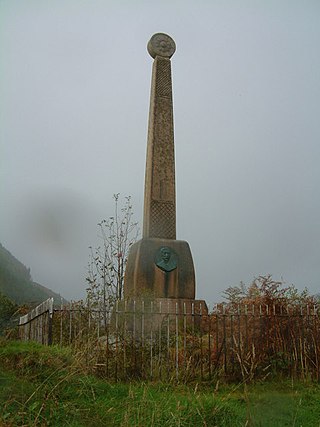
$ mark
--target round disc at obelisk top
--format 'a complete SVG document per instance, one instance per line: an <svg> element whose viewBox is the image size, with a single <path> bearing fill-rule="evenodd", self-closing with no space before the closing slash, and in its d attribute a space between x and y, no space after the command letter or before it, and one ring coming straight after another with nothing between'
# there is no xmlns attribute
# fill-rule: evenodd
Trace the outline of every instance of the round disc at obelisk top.
<svg viewBox="0 0 320 427"><path fill-rule="evenodd" d="M157 33L153 35L148 43L147 48L150 55L154 58L157 56L159 56L167 58L171 58L175 52L176 48L175 42L174 41L169 35L162 33Z"/></svg>

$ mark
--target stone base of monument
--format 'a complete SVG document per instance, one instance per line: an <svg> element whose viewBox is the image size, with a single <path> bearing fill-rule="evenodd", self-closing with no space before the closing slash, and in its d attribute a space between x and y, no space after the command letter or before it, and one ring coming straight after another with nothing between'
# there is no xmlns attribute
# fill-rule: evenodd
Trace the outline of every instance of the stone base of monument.
<svg viewBox="0 0 320 427"><path fill-rule="evenodd" d="M162 334L169 330L172 331L187 329L191 332L194 328L197 330L205 330L206 328L208 313L208 309L205 300L200 300L165 298L149 298L143 299L139 298L137 299L127 299L118 302L113 313L113 318L112 322L113 328L116 328L118 333L128 333L133 334L138 338L142 335L146 336L152 332L156 333L162 330Z"/></svg>
<svg viewBox="0 0 320 427"><path fill-rule="evenodd" d="M116 310L118 325L122 325L127 331L133 331L140 333L157 330L162 327L167 327L171 329L187 327L200 327L209 313L205 301L195 299L195 275L193 261L189 245L186 241L160 238L143 238L131 247L126 268L124 284L124 294L125 300L118 303Z"/></svg>
<svg viewBox="0 0 320 427"><path fill-rule="evenodd" d="M195 300L195 277L194 266L189 245L186 241L158 238L144 238L134 244L131 248L127 263L124 282L124 294L125 298L162 298L190 300Z"/></svg>

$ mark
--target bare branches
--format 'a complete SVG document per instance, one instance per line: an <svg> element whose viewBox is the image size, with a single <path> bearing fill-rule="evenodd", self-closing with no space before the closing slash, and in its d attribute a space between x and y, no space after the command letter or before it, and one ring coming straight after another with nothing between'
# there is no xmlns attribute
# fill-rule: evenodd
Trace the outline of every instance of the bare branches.
<svg viewBox="0 0 320 427"><path fill-rule="evenodd" d="M133 221L133 209L130 196L124 198L124 205L120 206L120 196L119 193L113 196L115 204L113 216L98 223L99 235L102 245L94 249L90 248L90 254L88 266L88 275L86 280L89 284L87 291L87 296L91 304L102 308L105 312L109 313L116 299L122 299L123 295L123 286L126 263L130 248L137 239L139 232L138 223Z"/></svg>

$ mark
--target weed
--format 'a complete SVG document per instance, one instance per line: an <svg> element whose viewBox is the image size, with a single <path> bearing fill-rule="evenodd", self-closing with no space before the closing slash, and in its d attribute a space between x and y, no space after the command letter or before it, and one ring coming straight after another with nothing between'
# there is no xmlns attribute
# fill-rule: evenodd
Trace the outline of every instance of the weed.
<svg viewBox="0 0 320 427"><path fill-rule="evenodd" d="M7 426L97 426L143 426L160 427L180 426L184 427L217 426L221 427L252 426L318 426L320 418L320 386L310 381L301 382L289 381L258 382L230 384L220 382L188 384L138 382L124 383L112 383L87 374L85 366L69 350L56 347L46 347L33 343L1 342L0 347L0 408L0 425Z"/></svg>

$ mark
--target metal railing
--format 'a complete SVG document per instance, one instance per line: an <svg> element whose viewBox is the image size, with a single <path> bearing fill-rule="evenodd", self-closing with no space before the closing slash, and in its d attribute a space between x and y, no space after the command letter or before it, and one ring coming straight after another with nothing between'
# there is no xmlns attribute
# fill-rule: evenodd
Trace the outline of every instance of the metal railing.
<svg viewBox="0 0 320 427"><path fill-rule="evenodd" d="M320 324L318 305L236 305L216 304L209 314L202 308L195 310L193 303L167 306L165 301L135 300L117 302L111 314L102 310L89 308L75 303L52 309L49 300L20 320L21 339L31 339L47 344L70 345L87 353L88 365L105 377L117 379L125 379L134 377L184 380L197 379L210 379L217 375L222 375L227 378L252 378L256 376L263 377L277 371L288 375L311 376L319 380L320 372Z"/></svg>

